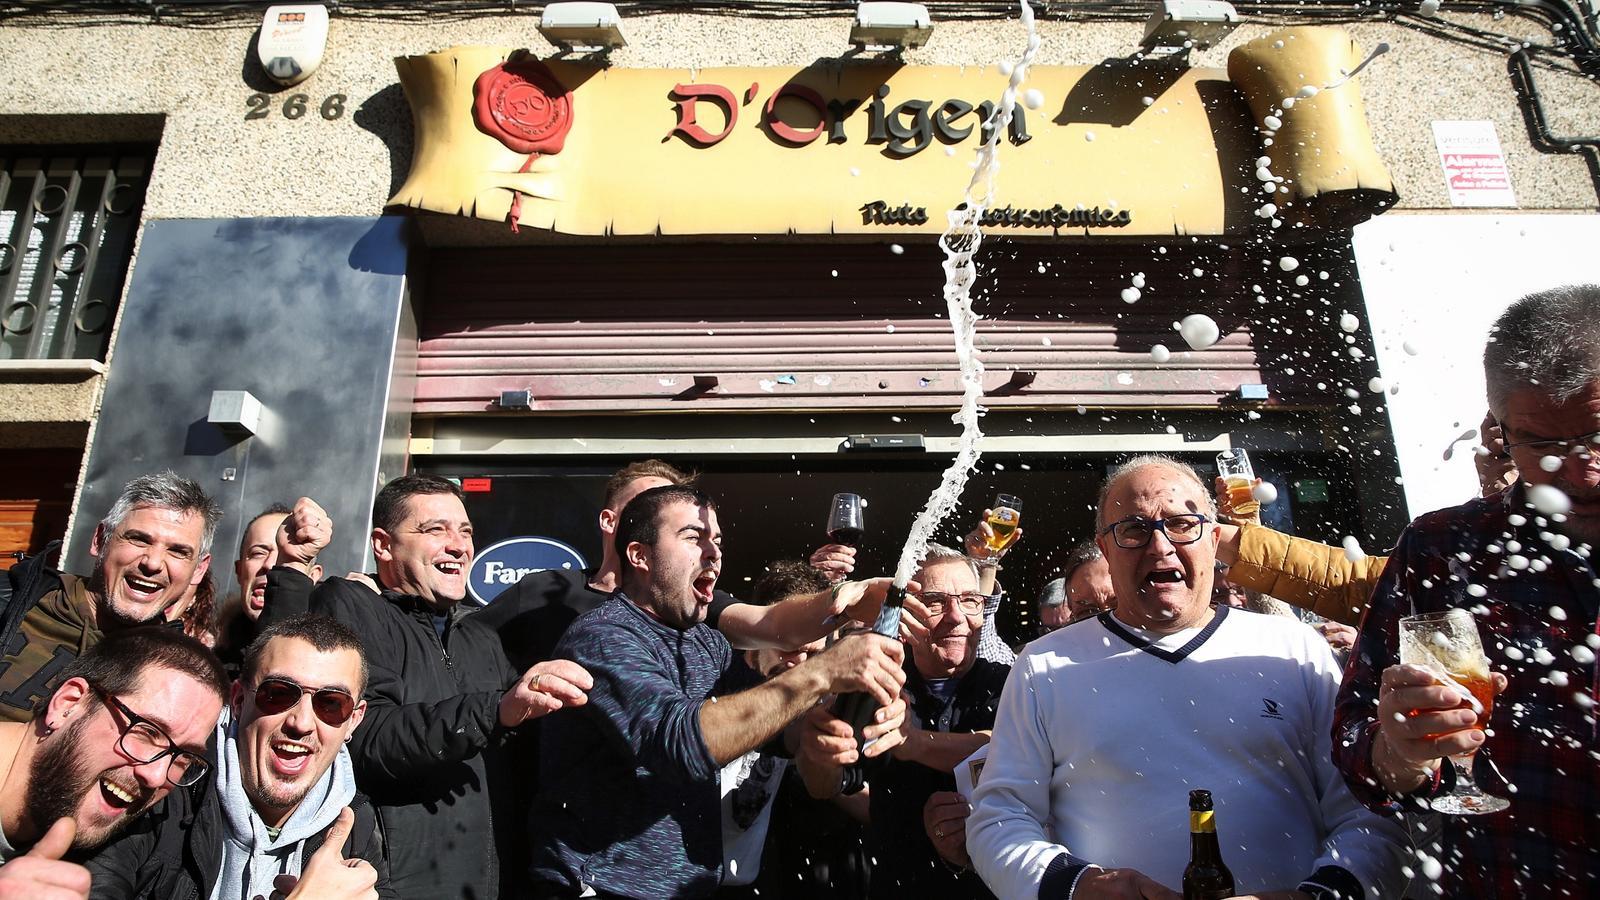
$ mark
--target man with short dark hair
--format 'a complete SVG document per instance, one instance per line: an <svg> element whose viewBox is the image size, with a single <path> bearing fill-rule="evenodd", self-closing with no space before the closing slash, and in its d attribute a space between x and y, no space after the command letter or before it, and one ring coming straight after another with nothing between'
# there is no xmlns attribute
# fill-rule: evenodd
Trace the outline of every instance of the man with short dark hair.
<svg viewBox="0 0 1600 900"><path fill-rule="evenodd" d="M231 672L238 672L243 652L259 632L258 622L264 610L270 573L278 561L278 534L281 529L293 526L289 521L294 510L282 503L273 503L248 521L243 529L234 569L240 593L240 605L225 609L216 648L219 656ZM313 563L308 574L313 581L321 581L322 567ZM302 497L302 504L312 502Z"/></svg>
<svg viewBox="0 0 1600 900"><path fill-rule="evenodd" d="M48 568L46 552L23 563L9 573L13 584L21 588L7 605L0 628L0 721L27 722L36 701L52 695L66 666L108 632L134 625L162 621L163 614L203 580L209 567L211 543L222 511L195 482L168 471L136 478L127 485L94 531L89 550L95 561L91 577L87 580Z"/></svg>
<svg viewBox="0 0 1600 900"><path fill-rule="evenodd" d="M411 474L393 480L378 492L373 508L371 537L381 595L349 579L333 578L314 586L305 572L332 534L325 515L308 507L304 533L281 540L279 565L272 571L263 621L271 621L307 605L348 625L371 651L366 717L354 731L350 745L357 781L380 809L396 896L418 900L491 900L498 896L520 896L522 810L516 808L515 772L505 751L511 729L563 706L583 704L590 681L584 670L567 661L541 662L519 676L506 659L495 633L460 608L474 551L473 532L458 485L437 475Z"/></svg>
<svg viewBox="0 0 1600 900"><path fill-rule="evenodd" d="M1359 805L1333 764L1330 731L1340 672L1325 641L1295 620L1210 605L1217 538L1210 492L1188 464L1152 454L1119 466L1104 485L1098 505L1099 540L1117 597L1116 608L1033 641L1019 659L1002 694L986 765L976 786L966 843L974 865L997 896L1094 900L1134 896L1176 898L1189 857L1188 792L1206 788L1215 798L1219 846L1240 893L1326 900L1399 896L1404 883L1404 830Z"/></svg>
<svg viewBox="0 0 1600 900"><path fill-rule="evenodd" d="M1492 815L1443 815L1437 838L1418 848L1425 857L1443 862L1435 887L1447 897L1574 897L1591 895L1600 880L1600 830L1593 799L1600 787L1600 768L1595 752L1597 574L1591 554L1600 541L1600 285L1577 285L1531 294L1513 303L1495 322L1484 356L1488 403L1521 479L1507 490L1417 518L1403 533L1373 593L1339 698L1334 753L1353 790L1375 809L1426 808L1430 800L1465 786L1447 757L1476 753L1473 773L1485 792L1509 799L1510 808ZM1398 618L1453 609L1472 610L1499 696L1485 728L1454 688L1422 668L1399 664Z"/></svg>
<svg viewBox="0 0 1600 900"><path fill-rule="evenodd" d="M1115 608L1116 598L1112 585L1109 566L1104 555L1093 540L1078 545L1069 555L1062 573L1066 581L1067 625Z"/></svg>
<svg viewBox="0 0 1600 900"><path fill-rule="evenodd" d="M389 896L388 871L374 809L358 792L345 742L366 711L363 693L368 669L360 640L349 628L325 616L306 614L271 624L245 649L242 676L233 686L229 710L215 729L216 775L192 792L182 791L90 861L95 900L161 900L178 897L248 900L298 888L305 896L351 898Z"/></svg>
<svg viewBox="0 0 1600 900"><path fill-rule="evenodd" d="M527 575L496 597L492 603L474 614L478 621L495 630L512 665L524 669L552 657L556 643L574 619L604 603L618 587L622 566L613 538L623 509L636 495L655 486L691 484L694 478L661 460L649 459L628 464L607 479L597 525L601 535L602 557L598 565L587 571L552 569ZM732 598L719 591L717 600L732 602Z"/></svg>
<svg viewBox="0 0 1600 900"><path fill-rule="evenodd" d="M546 896L702 897L717 887L723 871L718 782L721 767L772 739L789 723L830 692L867 691L886 707L870 730L898 734L899 644L874 634L856 635L747 691L711 698L732 659L728 641L704 623L721 566L721 532L712 500L693 488L668 484L639 493L624 509L615 535L617 554L626 562L620 590L603 605L579 618L566 632L555 652L589 670L595 679L587 707L543 722L541 790L529 821L533 842L533 876ZM882 751L896 740L886 736Z"/></svg>
<svg viewBox="0 0 1600 900"><path fill-rule="evenodd" d="M645 490L668 485L692 485L696 478L659 459L648 459L628 464L608 478L597 522L602 541L602 558L598 566L588 571L548 570L527 575L474 616L500 634L507 657L520 669L550 658L558 639L576 617L602 604L618 589L625 564L616 547L615 534L626 504ZM843 614L871 623L885 596L887 579L847 583L837 589L807 592L774 604L748 604L717 588L706 614L706 624L722 632L732 646L742 649L793 649L824 637Z"/></svg>
<svg viewBox="0 0 1600 900"><path fill-rule="evenodd" d="M241 596L244 617L253 623L260 619L265 604L268 574L278 563L278 532L295 511L285 503L274 503L248 521L242 532L238 556L233 565ZM321 564L312 564L309 576L314 581L320 581L322 576Z"/></svg>
<svg viewBox="0 0 1600 900"><path fill-rule="evenodd" d="M61 889L59 896L86 896L89 874L77 865L58 861L69 848L78 855L99 847L166 796L174 786L196 783L207 771L206 745L227 691L221 666L207 648L173 628L149 626L117 630L68 664L54 693L38 701L29 722L0 724L0 896L43 896L47 885Z"/></svg>

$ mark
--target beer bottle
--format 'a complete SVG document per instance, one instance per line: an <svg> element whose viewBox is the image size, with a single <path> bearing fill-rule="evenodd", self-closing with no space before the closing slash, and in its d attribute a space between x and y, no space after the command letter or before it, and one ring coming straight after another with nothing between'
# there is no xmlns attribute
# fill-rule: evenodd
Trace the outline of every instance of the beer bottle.
<svg viewBox="0 0 1600 900"><path fill-rule="evenodd" d="M1191 859L1183 874L1183 895L1186 900L1217 900L1234 897L1234 878L1222 860L1215 829L1212 796L1208 790L1192 790L1189 795L1191 846Z"/></svg>

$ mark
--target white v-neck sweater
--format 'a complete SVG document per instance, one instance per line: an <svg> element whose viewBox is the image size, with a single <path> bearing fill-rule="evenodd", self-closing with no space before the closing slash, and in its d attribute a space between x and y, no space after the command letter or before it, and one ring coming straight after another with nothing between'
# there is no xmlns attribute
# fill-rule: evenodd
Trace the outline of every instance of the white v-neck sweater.
<svg viewBox="0 0 1600 900"><path fill-rule="evenodd" d="M1220 847L1240 894L1294 888L1323 866L1338 866L1357 877L1369 897L1398 897L1407 878L1400 872L1407 840L1401 827L1368 811L1354 799L1331 760L1331 721L1340 675L1330 649L1317 633L1296 620L1231 610L1175 652L1140 649L1143 639L1117 622L1091 618L1030 643L1016 663L1006 685L966 835L974 866L1001 900L1038 897L1040 880L1053 859L1066 851L1074 863L1133 868L1176 890L1189 857L1187 794L1198 787L1213 792Z"/></svg>

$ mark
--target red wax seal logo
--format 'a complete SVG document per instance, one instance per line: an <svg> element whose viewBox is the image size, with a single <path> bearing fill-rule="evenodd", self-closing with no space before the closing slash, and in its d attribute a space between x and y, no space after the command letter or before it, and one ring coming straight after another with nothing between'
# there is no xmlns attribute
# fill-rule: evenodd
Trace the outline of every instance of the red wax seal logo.
<svg viewBox="0 0 1600 900"><path fill-rule="evenodd" d="M559 153L573 122L573 102L571 92L562 87L547 67L537 60L509 60L483 72L474 84L474 116L478 129L502 142L510 150L530 155L518 172L527 172L540 155ZM513 232L517 231L521 192L514 190L509 218Z"/></svg>

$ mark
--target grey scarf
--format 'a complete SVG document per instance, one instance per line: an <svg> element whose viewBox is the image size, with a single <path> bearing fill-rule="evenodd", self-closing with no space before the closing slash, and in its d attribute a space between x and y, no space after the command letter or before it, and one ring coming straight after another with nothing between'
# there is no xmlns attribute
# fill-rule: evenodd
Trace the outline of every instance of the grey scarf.
<svg viewBox="0 0 1600 900"><path fill-rule="evenodd" d="M241 779L236 727L226 709L218 727L218 759L214 788L220 791L226 831L221 869L209 900L263 900L272 894L274 878L280 874L300 874L303 863L302 851L305 840L328 828L356 793L352 764L347 748L341 746L332 765L306 795L274 840L245 794Z"/></svg>

